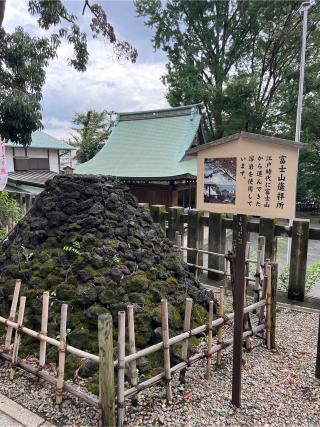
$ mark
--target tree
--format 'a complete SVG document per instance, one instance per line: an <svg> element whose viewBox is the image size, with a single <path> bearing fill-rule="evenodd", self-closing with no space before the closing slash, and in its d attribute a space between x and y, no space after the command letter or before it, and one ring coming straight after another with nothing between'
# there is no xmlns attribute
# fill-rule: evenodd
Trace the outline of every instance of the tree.
<svg viewBox="0 0 320 427"><path fill-rule="evenodd" d="M299 11L301 1L214 0L202 1L169 0L165 3L155 0L136 0L136 8L139 15L146 17L146 25L154 28L153 44L156 49L162 49L168 56L167 71L162 80L168 87L167 99L172 106L194 103L203 103L206 120L207 137L214 139L242 130L263 133L288 131L284 118L289 115L293 115L296 108L301 42L301 28L302 16ZM318 24L320 20L320 4L317 3L310 9L306 77L312 84L306 87L306 93L312 91L312 85L319 85L320 63L319 59L320 49Z"/></svg>
<svg viewBox="0 0 320 427"><path fill-rule="evenodd" d="M2 191L4 192L0 192L0 240L4 238L6 234L6 226L10 220L12 221L16 221L20 219L22 215L20 207L14 199L9 196L9 193Z"/></svg>
<svg viewBox="0 0 320 427"><path fill-rule="evenodd" d="M69 65L80 71L85 71L89 56L87 48L87 36L79 27L77 16L68 12L61 0L28 0L30 14L38 17L39 28L46 30L52 29L55 31L51 35L44 37L34 37L25 32L22 27L17 27L14 33L7 33L2 26L5 10L6 1L0 0L0 138L25 145L31 144L31 133L42 127L41 121L42 117L41 108L42 89L45 82L45 69L51 60L56 57L58 48L63 39L73 46L74 56L69 59ZM117 58L123 57L135 63L137 52L128 42L119 40L116 35L113 27L108 21L107 14L99 4L92 4L87 0L83 0L82 14L89 11L92 19L90 25L93 37L101 36L112 45Z"/></svg>
<svg viewBox="0 0 320 427"><path fill-rule="evenodd" d="M69 140L70 144L78 148L76 158L79 163L83 163L91 159L102 147L110 135L113 124L112 116L112 112L105 111L99 112L92 110L84 114L80 113L76 114L72 122L75 126L81 126L73 129L77 133L72 135L72 139Z"/></svg>

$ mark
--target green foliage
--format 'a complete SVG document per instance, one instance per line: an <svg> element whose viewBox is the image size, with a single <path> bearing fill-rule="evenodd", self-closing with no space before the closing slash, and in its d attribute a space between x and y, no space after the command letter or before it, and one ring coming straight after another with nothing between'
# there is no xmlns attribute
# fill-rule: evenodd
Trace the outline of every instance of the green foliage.
<svg viewBox="0 0 320 427"><path fill-rule="evenodd" d="M319 184L320 168L320 142L318 141L310 144L309 150L301 150L300 154L299 169L298 175L299 177L297 184L297 200L301 202L313 202L320 203L320 188ZM314 120L318 121L314 115L313 114ZM320 115L320 110L318 112Z"/></svg>
<svg viewBox="0 0 320 427"><path fill-rule="evenodd" d="M0 192L0 241L4 238L6 234L5 226L9 220L17 221L21 218L22 214L21 209L19 205L7 192L3 191L4 192Z"/></svg>
<svg viewBox="0 0 320 427"><path fill-rule="evenodd" d="M207 138L211 140L241 131L269 134L293 139L295 132L295 119L299 78L302 24L301 1L265 0L218 0L198 1L170 0L163 2L156 0L135 0L136 8L139 15L144 17L148 26L152 27L154 31L153 44L156 49L162 49L167 55L167 68L163 80L167 87L167 98L172 107L184 104L203 103L203 108ZM319 92L320 88L320 3L315 1L309 11L308 22L308 35L305 72L304 107L302 121L302 142L320 141L320 124L318 119L320 112ZM310 152L301 154L298 195L299 200L320 200L317 178L319 174L319 147L314 144Z"/></svg>
<svg viewBox="0 0 320 427"><path fill-rule="evenodd" d="M320 282L320 262L317 262L307 267L306 274L305 292L306 294L310 292L314 287L316 284ZM289 266L286 266L282 272L279 276L279 283L278 288L283 291L287 292L288 290L289 276Z"/></svg>
<svg viewBox="0 0 320 427"><path fill-rule="evenodd" d="M21 245L21 253L25 261L27 261L27 262L31 260L33 256L34 255L32 251L31 251L27 248L25 246Z"/></svg>
<svg viewBox="0 0 320 427"><path fill-rule="evenodd" d="M25 145L31 144L31 133L42 127L41 121L42 117L41 108L42 89L45 82L45 70L51 60L56 57L58 48L65 39L73 48L73 57L69 58L68 64L79 71L85 71L89 56L87 49L87 35L79 28L77 16L68 12L61 0L29 0L28 5L30 14L37 17L40 29L47 31L46 36L40 37L32 37L19 26L13 34L7 33L2 26L5 10L5 2L0 1L0 135L2 139ZM90 27L94 38L100 36L112 45L117 59L124 58L135 63L137 52L128 42L119 40L116 36L113 26L108 22L107 16L102 7L97 4L92 4L87 0L83 0L83 14L88 10L91 16Z"/></svg>
<svg viewBox="0 0 320 427"><path fill-rule="evenodd" d="M80 255L81 253L80 251L81 247L80 243L78 241L74 241L71 246L65 246L64 245L63 250L65 253L69 253L75 255Z"/></svg>
<svg viewBox="0 0 320 427"><path fill-rule="evenodd" d="M83 163L91 159L102 147L110 135L113 122L111 118L112 112L103 111L99 112L92 110L84 114L78 113L75 116L73 120L73 124L79 127L73 129L77 133L72 135L72 139L68 141L72 145L78 148L76 158L79 163Z"/></svg>

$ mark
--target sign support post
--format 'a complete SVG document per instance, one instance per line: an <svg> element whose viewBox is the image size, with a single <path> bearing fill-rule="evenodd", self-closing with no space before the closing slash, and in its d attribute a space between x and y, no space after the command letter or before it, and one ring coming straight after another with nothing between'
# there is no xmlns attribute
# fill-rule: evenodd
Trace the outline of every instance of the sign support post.
<svg viewBox="0 0 320 427"><path fill-rule="evenodd" d="M316 369L315 374L316 378L320 380L320 314L319 316L319 321L318 338L317 350L316 365Z"/></svg>
<svg viewBox="0 0 320 427"><path fill-rule="evenodd" d="M232 403L237 407L241 407L241 387L242 365L243 326L245 292L245 259L247 235L247 215L237 215L233 218L236 221L233 245L233 252L235 264L234 307L234 322L233 345L233 364L232 387Z"/></svg>

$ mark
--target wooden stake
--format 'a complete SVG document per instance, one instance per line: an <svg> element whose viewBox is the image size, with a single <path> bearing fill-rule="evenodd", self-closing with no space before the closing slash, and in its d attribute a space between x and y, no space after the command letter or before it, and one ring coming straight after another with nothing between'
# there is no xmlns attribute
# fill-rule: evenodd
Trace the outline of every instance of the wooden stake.
<svg viewBox="0 0 320 427"><path fill-rule="evenodd" d="M42 312L41 327L41 331L40 333L46 336L47 336L48 317L49 301L49 292L45 292L43 293L42 306ZM40 340L39 362L39 367L41 368L45 365L46 359L46 341L44 340Z"/></svg>
<svg viewBox="0 0 320 427"><path fill-rule="evenodd" d="M186 332L190 331L191 320L191 316L193 300L190 298L186 298L185 314L184 321L183 331ZM182 343L181 356L182 360L186 361L188 357L188 348L189 340L187 337ZM180 382L185 383L185 379L186 369L183 369L180 373Z"/></svg>
<svg viewBox="0 0 320 427"><path fill-rule="evenodd" d="M223 287L221 285L220 290L220 298L218 311L218 315L219 317L223 317L224 313L224 301L225 291ZM218 327L217 336L218 344L220 344L222 342L224 333L224 328L223 323L222 325ZM220 349L217 353L217 365L220 366L222 357L222 352Z"/></svg>
<svg viewBox="0 0 320 427"><path fill-rule="evenodd" d="M117 405L118 421L117 425L120 427L124 426L125 411L124 402L124 384L125 362L124 360L125 356L125 312L121 310L118 314L118 388Z"/></svg>
<svg viewBox="0 0 320 427"><path fill-rule="evenodd" d="M109 426L113 427L116 425L115 416L115 397L114 374L113 351L113 328L112 317L109 313L104 315L100 315L98 319L99 359L100 357L99 369L99 391L101 407L101 416L102 426Z"/></svg>
<svg viewBox="0 0 320 427"><path fill-rule="evenodd" d="M56 388L56 403L61 405L62 401L62 397L64 382L64 371L65 367L66 349L66 334L67 314L68 304L62 304L61 309L60 332L60 336L59 341L60 339L59 353L58 368L58 372Z"/></svg>
<svg viewBox="0 0 320 427"><path fill-rule="evenodd" d="M266 305L266 344L268 349L272 348L271 347L271 302L272 290L271 277L272 273L271 269L271 265L268 265L267 270L267 284Z"/></svg>
<svg viewBox="0 0 320 427"><path fill-rule="evenodd" d="M166 392L166 398L167 404L170 404L172 397L171 381L170 362L170 355L169 336L168 313L168 305L166 299L161 299L162 315L162 326L163 346L164 368Z"/></svg>
<svg viewBox="0 0 320 427"><path fill-rule="evenodd" d="M212 332L213 312L213 301L209 301L209 309L208 328L208 342L207 357L206 376L205 374L206 379L210 379L211 369L212 348Z"/></svg>
<svg viewBox="0 0 320 427"><path fill-rule="evenodd" d="M21 334L20 329L23 324L24 315L25 309L26 298L25 296L21 296L20 301L18 317L18 328L15 333L14 343L12 357L12 366L10 374L10 379L13 380L15 374L17 362L18 362L18 355L21 337Z"/></svg>
<svg viewBox="0 0 320 427"><path fill-rule="evenodd" d="M15 285L12 302L11 305L9 317L8 319L14 321L15 319L16 312L19 295L21 286L21 280L17 280ZM6 336L4 350L6 351L10 350L13 328L9 326L8 325Z"/></svg>
<svg viewBox="0 0 320 427"><path fill-rule="evenodd" d="M129 350L129 354L133 354L136 352L135 339L134 315L134 306L132 305L128 305L127 307L128 323L128 330ZM135 360L129 363L129 374L130 382L132 386L136 386L137 384L137 375L136 360ZM137 401L136 398L133 402L134 404L138 402Z"/></svg>

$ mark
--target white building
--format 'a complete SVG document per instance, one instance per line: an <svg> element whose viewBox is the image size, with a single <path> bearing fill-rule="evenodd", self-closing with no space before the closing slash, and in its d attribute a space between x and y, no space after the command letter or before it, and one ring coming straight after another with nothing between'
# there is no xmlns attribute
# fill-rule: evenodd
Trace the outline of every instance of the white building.
<svg viewBox="0 0 320 427"><path fill-rule="evenodd" d="M53 178L66 164L61 165L60 159L68 153L70 160L69 166L71 166L71 150L75 149L68 144L49 135L44 132L37 131L32 134L32 141L30 146L26 147L9 142L5 144L6 155L8 174L8 183L5 190L11 193L17 193L22 205L26 205L26 209L28 209L28 205L31 201L31 197L39 193L43 190L46 181Z"/></svg>

